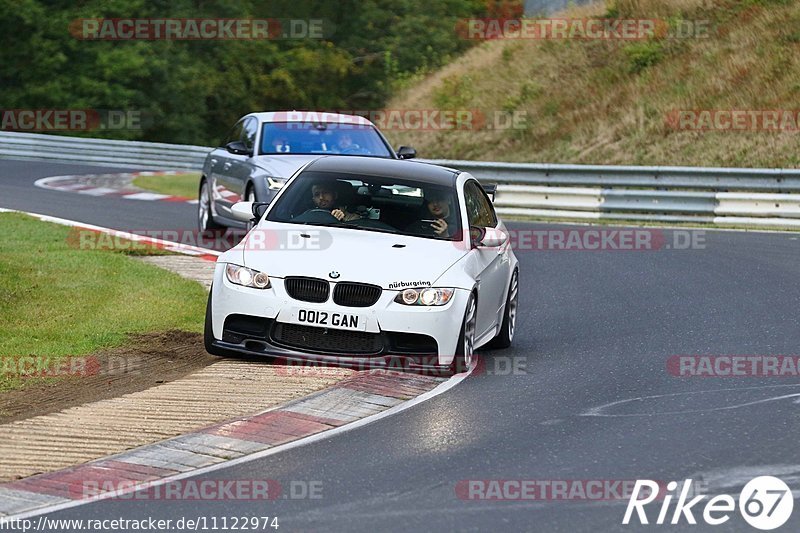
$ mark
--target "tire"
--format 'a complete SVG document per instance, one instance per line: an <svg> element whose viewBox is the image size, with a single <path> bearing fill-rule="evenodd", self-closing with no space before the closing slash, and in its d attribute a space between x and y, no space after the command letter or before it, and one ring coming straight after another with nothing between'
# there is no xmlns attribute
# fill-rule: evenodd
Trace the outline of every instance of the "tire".
<svg viewBox="0 0 800 533"><path fill-rule="evenodd" d="M207 302L207 306L204 325L204 333L203 337L205 350L210 354L220 356L222 354L217 353L212 344L213 340L214 340L212 322L212 296L210 290Z"/></svg>
<svg viewBox="0 0 800 533"><path fill-rule="evenodd" d="M226 227L219 224L214 221L211 211L211 196L207 181L203 179L200 185L198 197L198 212L197 219L200 232L207 232L220 233L225 231Z"/></svg>
<svg viewBox="0 0 800 533"><path fill-rule="evenodd" d="M257 200L255 191L252 185L249 185L246 190L245 197L245 201L250 202L256 202ZM246 227L246 232L250 232L254 226L253 221L248 221Z"/></svg>
<svg viewBox="0 0 800 533"><path fill-rule="evenodd" d="M471 293L467 303L457 346L455 352L455 356L450 366L449 371L451 374L462 373L467 371L472 363L474 352L474 340L477 311L477 303L474 293Z"/></svg>
<svg viewBox="0 0 800 533"><path fill-rule="evenodd" d="M518 270L514 270L509 287L502 324L498 335L492 340L491 347L501 349L510 347L512 343L515 331L519 289L518 282Z"/></svg>

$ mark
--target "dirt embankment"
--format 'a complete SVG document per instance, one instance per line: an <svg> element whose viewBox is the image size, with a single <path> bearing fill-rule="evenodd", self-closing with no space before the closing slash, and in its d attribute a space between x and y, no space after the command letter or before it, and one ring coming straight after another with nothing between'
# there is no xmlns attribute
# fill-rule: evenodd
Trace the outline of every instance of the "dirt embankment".
<svg viewBox="0 0 800 533"><path fill-rule="evenodd" d="M218 359L205 351L201 334L177 331L163 333L134 335L126 346L103 351L82 358L80 372L35 382L21 389L0 393L0 424L55 412L71 407L100 400L112 398L143 390L178 379L209 365Z"/></svg>

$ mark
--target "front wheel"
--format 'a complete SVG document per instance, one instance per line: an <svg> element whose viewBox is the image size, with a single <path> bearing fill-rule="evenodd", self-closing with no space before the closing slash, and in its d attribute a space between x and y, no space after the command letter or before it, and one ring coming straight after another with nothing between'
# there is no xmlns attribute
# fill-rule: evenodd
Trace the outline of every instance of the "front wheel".
<svg viewBox="0 0 800 533"><path fill-rule="evenodd" d="M477 309L475 296L471 293L468 300L456 350L455 356L450 366L450 372L454 374L468 371L473 360L474 350L474 339L476 323Z"/></svg>
<svg viewBox="0 0 800 533"><path fill-rule="evenodd" d="M255 191L251 185L247 190L245 198L245 201L253 203L257 201ZM253 228L255 224L252 220L247 222L246 228L246 232L250 232Z"/></svg>
<svg viewBox="0 0 800 533"><path fill-rule="evenodd" d="M225 227L219 224L214 221L211 212L211 195L209 186L207 181L204 178L200 186L198 202L198 225L200 232L219 232L225 230Z"/></svg>
<svg viewBox="0 0 800 533"><path fill-rule="evenodd" d="M518 294L519 290L518 283L518 270L514 270L510 284L503 319L499 333L492 341L492 348L507 348L511 346L515 331L515 326L518 304Z"/></svg>

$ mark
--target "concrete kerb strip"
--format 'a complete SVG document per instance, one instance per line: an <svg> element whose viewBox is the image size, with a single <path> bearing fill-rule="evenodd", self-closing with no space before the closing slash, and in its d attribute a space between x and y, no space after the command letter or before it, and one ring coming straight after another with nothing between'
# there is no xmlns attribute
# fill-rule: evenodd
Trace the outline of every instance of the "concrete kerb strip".
<svg viewBox="0 0 800 533"><path fill-rule="evenodd" d="M56 176L42 178L34 182L35 186L46 189L84 194L95 196L113 196L132 200L182 202L197 205L198 199L150 192L133 185L134 179L140 176L162 176L182 174L187 172L169 171L143 171L138 172Z"/></svg>
<svg viewBox="0 0 800 533"><path fill-rule="evenodd" d="M281 407L270 409L248 417L241 417L194 432L50 474L43 474L0 485L0 515L6 519L24 519L105 499L132 497L132 493L255 460L295 447L315 442L395 414L445 392L465 379L476 368L474 363L468 372L456 375L448 379L389 371L364 372L344 380L329 388L291 402Z"/></svg>

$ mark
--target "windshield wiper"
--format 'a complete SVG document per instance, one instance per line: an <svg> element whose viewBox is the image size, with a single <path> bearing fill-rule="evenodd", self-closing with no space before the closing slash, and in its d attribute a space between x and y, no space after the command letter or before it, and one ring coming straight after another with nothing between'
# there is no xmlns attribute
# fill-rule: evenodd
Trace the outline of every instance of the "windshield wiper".
<svg viewBox="0 0 800 533"><path fill-rule="evenodd" d="M364 230L391 233L399 233L399 231L395 229L391 228L377 228L369 226L365 226L351 222L341 222L335 225L331 225L331 227L346 227Z"/></svg>

